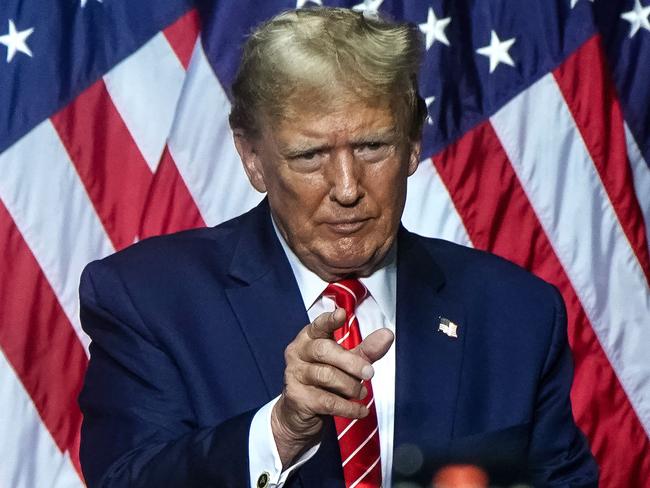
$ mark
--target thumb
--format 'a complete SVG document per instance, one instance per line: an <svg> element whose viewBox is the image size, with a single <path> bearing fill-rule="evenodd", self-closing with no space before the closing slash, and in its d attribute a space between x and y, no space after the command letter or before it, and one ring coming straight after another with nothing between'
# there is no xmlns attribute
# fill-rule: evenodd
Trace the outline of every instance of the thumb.
<svg viewBox="0 0 650 488"><path fill-rule="evenodd" d="M390 348L394 341L394 335L392 331L386 328L382 328L373 332L364 339L353 351L357 353L362 357L371 363L373 363L383 357Z"/></svg>

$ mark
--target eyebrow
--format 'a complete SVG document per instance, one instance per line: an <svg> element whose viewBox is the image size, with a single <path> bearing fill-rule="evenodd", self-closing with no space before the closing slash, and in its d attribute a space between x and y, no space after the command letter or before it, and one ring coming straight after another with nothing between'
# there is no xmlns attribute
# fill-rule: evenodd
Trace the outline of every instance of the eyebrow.
<svg viewBox="0 0 650 488"><path fill-rule="evenodd" d="M314 153L324 151L331 149L331 145L327 144L314 145L307 143L302 144L298 143L289 147L281 147L280 152L283 156L290 159L295 158L307 153Z"/></svg>
<svg viewBox="0 0 650 488"><path fill-rule="evenodd" d="M363 135L353 139L351 142L354 145L361 145L366 143L386 141L387 140L391 142L395 140L398 132L397 132L396 128L392 127L391 128L385 129L372 134Z"/></svg>
<svg viewBox="0 0 650 488"><path fill-rule="evenodd" d="M308 142L298 142L294 144L280 147L280 151L283 156L289 158L294 158L306 153L327 151L333 147L329 144L320 144L316 143L312 144ZM352 139L349 143L353 146L358 146L369 143L387 141L393 143L398 133L396 127L389 127L370 134L361 135Z"/></svg>

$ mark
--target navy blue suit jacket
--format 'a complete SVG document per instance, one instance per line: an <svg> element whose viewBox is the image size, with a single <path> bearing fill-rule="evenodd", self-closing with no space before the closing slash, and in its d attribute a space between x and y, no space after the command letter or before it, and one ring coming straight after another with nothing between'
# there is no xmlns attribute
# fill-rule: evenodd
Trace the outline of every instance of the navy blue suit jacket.
<svg viewBox="0 0 650 488"><path fill-rule="evenodd" d="M248 486L248 431L254 412L282 391L285 347L309 321L293 274L271 224L267 201L251 211L219 226L150 239L86 267L80 286L82 326L92 339L89 366L79 402L84 414L81 449L83 470L89 486L242 487ZM569 400L573 364L567 343L565 309L556 289L501 258L440 240L423 238L401 229L398 237L395 445L397 456L405 445L418 446L426 462L420 470L427 477L436 466L450 460L478 461L497 471L504 466L525 467L537 486L594 486L598 471L584 438L573 422ZM340 460L332 421L326 421L320 451L289 480L287 486L343 488ZM437 331L441 316L459 325L457 340Z"/></svg>

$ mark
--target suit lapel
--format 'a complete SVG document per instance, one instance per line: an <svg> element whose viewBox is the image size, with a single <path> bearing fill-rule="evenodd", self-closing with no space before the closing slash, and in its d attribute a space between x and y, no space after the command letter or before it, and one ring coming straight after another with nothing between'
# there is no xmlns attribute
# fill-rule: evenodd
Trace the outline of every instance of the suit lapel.
<svg viewBox="0 0 650 488"><path fill-rule="evenodd" d="M227 296L250 346L266 386L269 400L280 394L283 386L284 358L284 349L309 321L298 287L287 259L272 226L268 205L265 199L250 215L244 223L229 272L237 284L226 290Z"/></svg>
<svg viewBox="0 0 650 488"><path fill-rule="evenodd" d="M299 290L289 263L273 228L266 198L250 215L244 223L229 272L236 285L226 290L227 297L246 337L266 387L268 397L260 402L265 403L281 393L284 383L284 349L309 321ZM321 486L331 488L342 488L342 471L337 439L333 421L329 418L325 420L320 449L312 460L299 469L299 477L304 487Z"/></svg>
<svg viewBox="0 0 650 488"><path fill-rule="evenodd" d="M443 460L446 455L451 437L459 384L464 338L464 312L461 306L449 297L445 296L444 275L427 250L415 236L401 228L398 244L396 367L396 391L394 453L404 445L409 444L417 446L423 453L425 461L435 463ZM453 338L438 330L441 316L459 324L458 338ZM397 457L394 457L394 471L399 469Z"/></svg>

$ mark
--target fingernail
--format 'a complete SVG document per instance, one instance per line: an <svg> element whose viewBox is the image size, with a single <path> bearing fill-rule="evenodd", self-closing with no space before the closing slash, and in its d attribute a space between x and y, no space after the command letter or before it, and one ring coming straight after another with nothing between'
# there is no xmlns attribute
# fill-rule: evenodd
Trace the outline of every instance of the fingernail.
<svg viewBox="0 0 650 488"><path fill-rule="evenodd" d="M367 388L365 386L361 388L359 399L363 399L367 396L368 392Z"/></svg>
<svg viewBox="0 0 650 488"><path fill-rule="evenodd" d="M374 369L371 365L367 365L362 368L361 372L362 378L366 380L370 380L374 375Z"/></svg>

